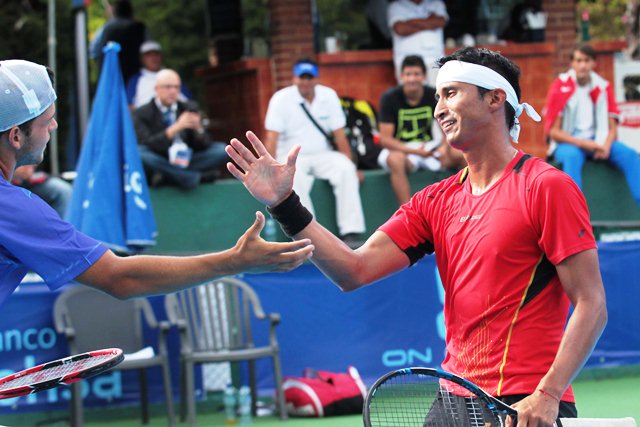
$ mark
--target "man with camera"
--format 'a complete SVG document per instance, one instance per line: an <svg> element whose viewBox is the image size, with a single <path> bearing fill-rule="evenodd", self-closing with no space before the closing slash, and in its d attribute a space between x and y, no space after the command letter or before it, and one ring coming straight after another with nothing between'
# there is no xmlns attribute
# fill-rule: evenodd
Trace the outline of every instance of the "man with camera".
<svg viewBox="0 0 640 427"><path fill-rule="evenodd" d="M198 186L204 176L214 176L217 169L228 161L228 157L224 150L225 143L211 141L203 124L202 116L197 105L192 101L185 103L178 100L182 81L176 71L169 69L164 69L158 72L155 87L155 96L151 101L134 111L134 122L142 162L150 177L150 185L155 186L167 182L177 185L185 189L192 189Z"/></svg>

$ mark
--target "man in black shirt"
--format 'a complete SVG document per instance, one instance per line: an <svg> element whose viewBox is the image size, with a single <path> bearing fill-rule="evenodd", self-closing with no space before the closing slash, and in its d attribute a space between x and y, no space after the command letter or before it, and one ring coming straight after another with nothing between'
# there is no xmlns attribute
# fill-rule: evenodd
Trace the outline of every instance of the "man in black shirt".
<svg viewBox="0 0 640 427"><path fill-rule="evenodd" d="M130 0L116 0L113 5L113 11L114 17L105 24L98 40L95 41L98 55L99 71L103 60L102 48L112 41L119 43L121 47L119 54L120 66L125 84L141 68L139 53L140 46L147 38L147 30L145 24L134 19L132 6Z"/></svg>
<svg viewBox="0 0 640 427"><path fill-rule="evenodd" d="M436 103L434 88L424 84L426 76L426 68L421 56L409 55L403 61L401 67L401 84L386 91L381 97L379 126L381 143L384 148L378 158L378 164L390 173L391 184L399 204L403 204L409 201L411 194L407 173L422 169L436 170L460 167L463 162L461 154L442 143L442 133L433 116Z"/></svg>

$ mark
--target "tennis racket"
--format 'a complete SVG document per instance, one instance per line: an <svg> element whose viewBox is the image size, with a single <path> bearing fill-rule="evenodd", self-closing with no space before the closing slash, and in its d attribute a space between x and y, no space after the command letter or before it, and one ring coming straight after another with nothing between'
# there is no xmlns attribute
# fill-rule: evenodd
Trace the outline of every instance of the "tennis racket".
<svg viewBox="0 0 640 427"><path fill-rule="evenodd" d="M63 384L68 385L79 380L93 376L108 370L122 362L124 358L122 350L117 348L110 348L80 354L53 361L20 371L0 379L0 399L11 398L38 392L59 386Z"/></svg>
<svg viewBox="0 0 640 427"><path fill-rule="evenodd" d="M456 375L437 369L413 367L389 372L377 380L370 389L366 397L363 414L365 427L487 427L504 426L507 414L513 417L517 415L515 409L493 397L474 384Z"/></svg>

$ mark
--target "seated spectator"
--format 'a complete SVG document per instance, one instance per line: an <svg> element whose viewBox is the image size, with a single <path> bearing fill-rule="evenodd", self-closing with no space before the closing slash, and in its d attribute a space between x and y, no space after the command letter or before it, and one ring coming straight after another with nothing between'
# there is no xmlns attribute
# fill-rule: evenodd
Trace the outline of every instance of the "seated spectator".
<svg viewBox="0 0 640 427"><path fill-rule="evenodd" d="M128 104L132 110L138 108L147 103L155 96L155 85L158 72L164 68L162 52L160 44L155 41L149 40L140 45L140 60L142 66L139 71L130 78L126 84L126 89ZM181 88L181 92L178 99L184 102L188 100L192 97L190 92L183 82Z"/></svg>
<svg viewBox="0 0 640 427"><path fill-rule="evenodd" d="M587 44L581 44L572 51L570 70L556 78L548 91L544 117L544 128L551 141L552 155L566 173L572 177L580 188L582 184L582 169L586 160L607 161L623 172L636 204L640 206L640 159L637 152L617 139L617 123L619 112L614 96L612 84L594 72L596 55L595 50Z"/></svg>
<svg viewBox="0 0 640 427"><path fill-rule="evenodd" d="M350 146L344 131L346 120L338 96L334 90L317 83L318 67L313 61L306 59L297 61L293 69L293 84L278 91L270 99L265 121L267 133L265 145L270 154L281 162L285 161L289 150L296 144L301 144L293 185L304 206L313 211L310 193L315 178L327 180L333 188L336 199L336 209L337 223L342 238L347 244L355 245L361 233L365 231L364 216L359 191L359 181Z"/></svg>
<svg viewBox="0 0 640 427"><path fill-rule="evenodd" d="M422 169L434 170L461 168L464 163L462 153L449 147L447 143L443 143L443 135L433 115L436 103L434 87L423 85L426 77L426 68L423 59L416 55L408 55L401 64L401 84L386 91L381 97L379 126L380 134L380 143L384 147L378 158L379 165L390 173L391 184L399 204L407 203L411 196L410 186L407 173Z"/></svg>
<svg viewBox="0 0 640 427"><path fill-rule="evenodd" d="M27 165L16 168L12 179L12 183L28 190L37 195L57 211L61 218L64 218L68 204L71 198L72 192L72 185L62 179L37 170L35 165Z"/></svg>
<svg viewBox="0 0 640 427"><path fill-rule="evenodd" d="M150 186L156 186L166 179L186 189L195 188L200 183L204 173L213 174L228 161L224 143L211 141L206 130L203 126L201 114L194 102L185 103L178 100L181 86L180 76L174 70L165 69L158 72L155 88L155 97L134 112L134 124L140 151L141 159L145 168L150 173Z"/></svg>

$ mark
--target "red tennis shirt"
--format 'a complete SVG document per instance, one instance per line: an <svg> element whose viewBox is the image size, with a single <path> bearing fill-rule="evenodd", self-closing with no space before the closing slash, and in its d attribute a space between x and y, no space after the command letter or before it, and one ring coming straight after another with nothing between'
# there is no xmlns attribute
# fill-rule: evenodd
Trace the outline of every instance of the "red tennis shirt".
<svg viewBox="0 0 640 427"><path fill-rule="evenodd" d="M569 256L596 246L584 196L569 176L541 160L519 152L506 168L501 178L482 195L472 195L466 168L456 175L427 187L417 194L380 227L407 255L413 264L427 253L434 252L445 291L444 311L447 354L441 367L468 379L495 396L532 393L553 362L563 334L570 303L557 275L555 266ZM562 398L567 401L575 401L570 387Z"/></svg>

